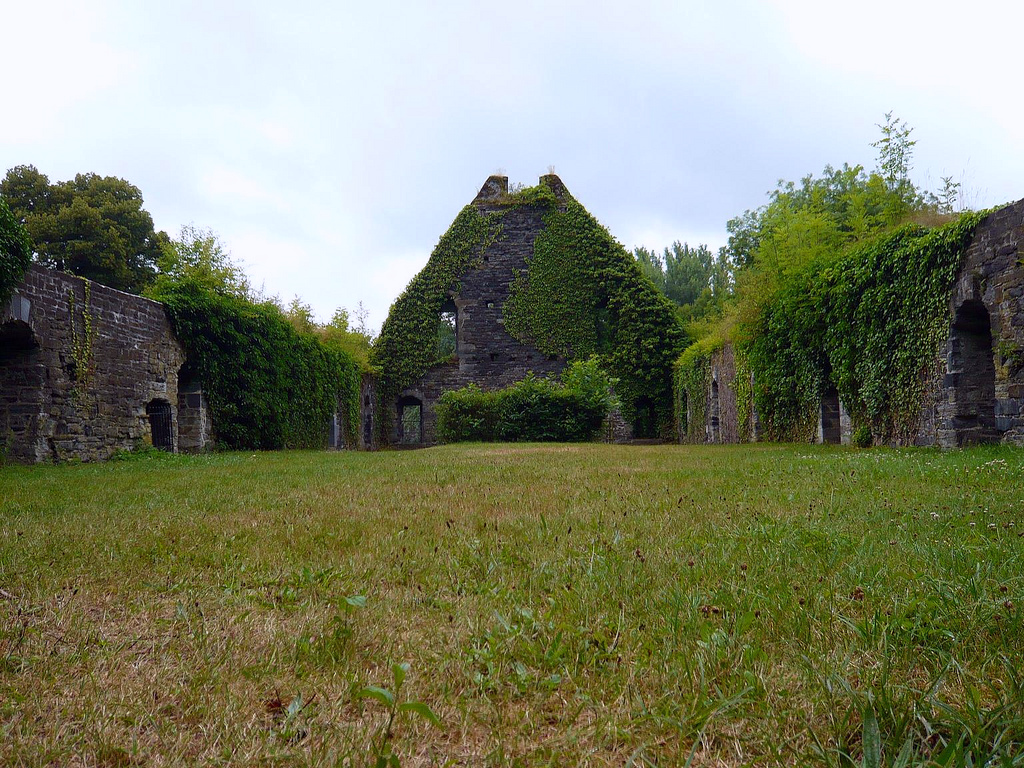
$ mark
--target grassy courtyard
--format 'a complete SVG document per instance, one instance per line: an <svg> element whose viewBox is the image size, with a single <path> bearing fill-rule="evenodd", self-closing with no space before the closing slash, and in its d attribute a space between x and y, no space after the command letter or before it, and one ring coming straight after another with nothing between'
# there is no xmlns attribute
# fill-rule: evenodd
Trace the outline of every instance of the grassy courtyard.
<svg viewBox="0 0 1024 768"><path fill-rule="evenodd" d="M103 464L0 468L0 765L372 765L394 753L403 765L950 765L1024 765L1024 451L992 448L949 453L794 446L461 445L411 452L357 453L288 452L149 457ZM395 664L409 665L395 702Z"/></svg>

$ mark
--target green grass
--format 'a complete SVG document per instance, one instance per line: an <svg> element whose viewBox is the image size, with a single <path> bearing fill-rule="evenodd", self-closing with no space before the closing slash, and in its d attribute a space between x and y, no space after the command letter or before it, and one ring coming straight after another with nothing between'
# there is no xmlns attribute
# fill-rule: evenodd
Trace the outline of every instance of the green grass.
<svg viewBox="0 0 1024 768"><path fill-rule="evenodd" d="M595 445L467 445L412 452L227 454L0 470L0 765L373 765L372 751L394 749L405 765L961 765L1024 765L1024 513L1024 452L1010 449L862 451L810 446L622 447ZM358 695L367 686L392 687L392 664L411 665L399 700L426 704L440 717L440 728L411 712L398 713L390 735L381 732L389 712L379 697Z"/></svg>

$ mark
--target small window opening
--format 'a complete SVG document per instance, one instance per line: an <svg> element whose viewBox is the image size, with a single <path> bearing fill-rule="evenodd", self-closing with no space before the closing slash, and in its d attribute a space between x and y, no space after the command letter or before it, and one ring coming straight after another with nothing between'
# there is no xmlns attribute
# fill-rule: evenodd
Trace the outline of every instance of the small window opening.
<svg viewBox="0 0 1024 768"><path fill-rule="evenodd" d="M498 353L490 353L489 357L491 361L497 361L498 357Z"/></svg>
<svg viewBox="0 0 1024 768"><path fill-rule="evenodd" d="M457 309L453 301L449 300L441 308L438 319L437 334L437 360L444 361L449 359L458 353L458 324Z"/></svg>
<svg viewBox="0 0 1024 768"><path fill-rule="evenodd" d="M486 307L490 309L492 309L495 307L495 303L492 301L487 301L486 303Z"/></svg>
<svg viewBox="0 0 1024 768"><path fill-rule="evenodd" d="M528 354L526 357L527 362L528 361L532 361L533 360L533 356L532 354Z"/></svg>

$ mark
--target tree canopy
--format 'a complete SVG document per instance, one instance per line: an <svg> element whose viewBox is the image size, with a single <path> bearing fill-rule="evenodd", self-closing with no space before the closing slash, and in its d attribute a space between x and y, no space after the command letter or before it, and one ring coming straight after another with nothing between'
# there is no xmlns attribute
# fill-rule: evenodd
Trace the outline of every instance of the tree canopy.
<svg viewBox="0 0 1024 768"><path fill-rule="evenodd" d="M52 268L64 270L118 289L139 293L154 281L162 247L168 240L165 233L155 231L151 215L143 209L142 191L123 179L90 173L79 174L72 180L52 183L31 164L11 168L0 183L0 193L28 233L36 261Z"/></svg>

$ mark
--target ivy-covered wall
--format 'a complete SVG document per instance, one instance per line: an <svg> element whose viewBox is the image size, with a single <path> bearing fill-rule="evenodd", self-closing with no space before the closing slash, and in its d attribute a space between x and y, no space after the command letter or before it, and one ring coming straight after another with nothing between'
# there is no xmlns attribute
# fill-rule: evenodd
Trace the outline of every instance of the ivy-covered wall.
<svg viewBox="0 0 1024 768"><path fill-rule="evenodd" d="M989 419L975 429L978 439L996 439L1018 428L1015 418L1024 402L1024 379L1018 383L1024 363L1000 365L999 345L1024 349L1024 298L1018 243L1024 242L1024 201L994 214L964 214L951 223L930 230L909 225L846 254L818 259L780 288L734 345L736 373L729 384L737 401L738 441L756 432L757 439L811 441L817 436L823 396L834 389L853 423L853 432L865 443L954 445L964 441L964 421L977 418L978 388L992 387ZM715 340L694 345L676 361L676 403L689 403L690 422L680 438L697 441L707 430L706 410L712 357L722 342ZM972 308L970 341L997 359L992 381L979 383L954 368L964 334L958 335L958 309L967 301Z"/></svg>
<svg viewBox="0 0 1024 768"><path fill-rule="evenodd" d="M159 297L167 307L175 332L188 354L189 375L202 383L219 446L238 449L270 449L327 446L334 413L340 412L346 438L353 444L359 434L361 372L353 358L344 351L328 348L312 335L296 332L275 305L253 303L237 296L222 294L191 282L184 282L171 287Z"/></svg>
<svg viewBox="0 0 1024 768"><path fill-rule="evenodd" d="M557 176L547 175L534 187L509 191L506 177L490 177L472 204L463 209L422 270L395 303L377 342L374 361L380 372L381 416L385 437L396 440L397 398L423 403L423 442L433 442L433 405L444 391L474 383L485 389L504 388L531 373L557 375L568 362L597 355L606 371L618 381L616 389L624 414L641 433L668 434L672 426L671 363L686 344L672 305L641 273L634 260L568 192ZM439 316L446 306L456 314L456 353L442 359L436 341Z"/></svg>

